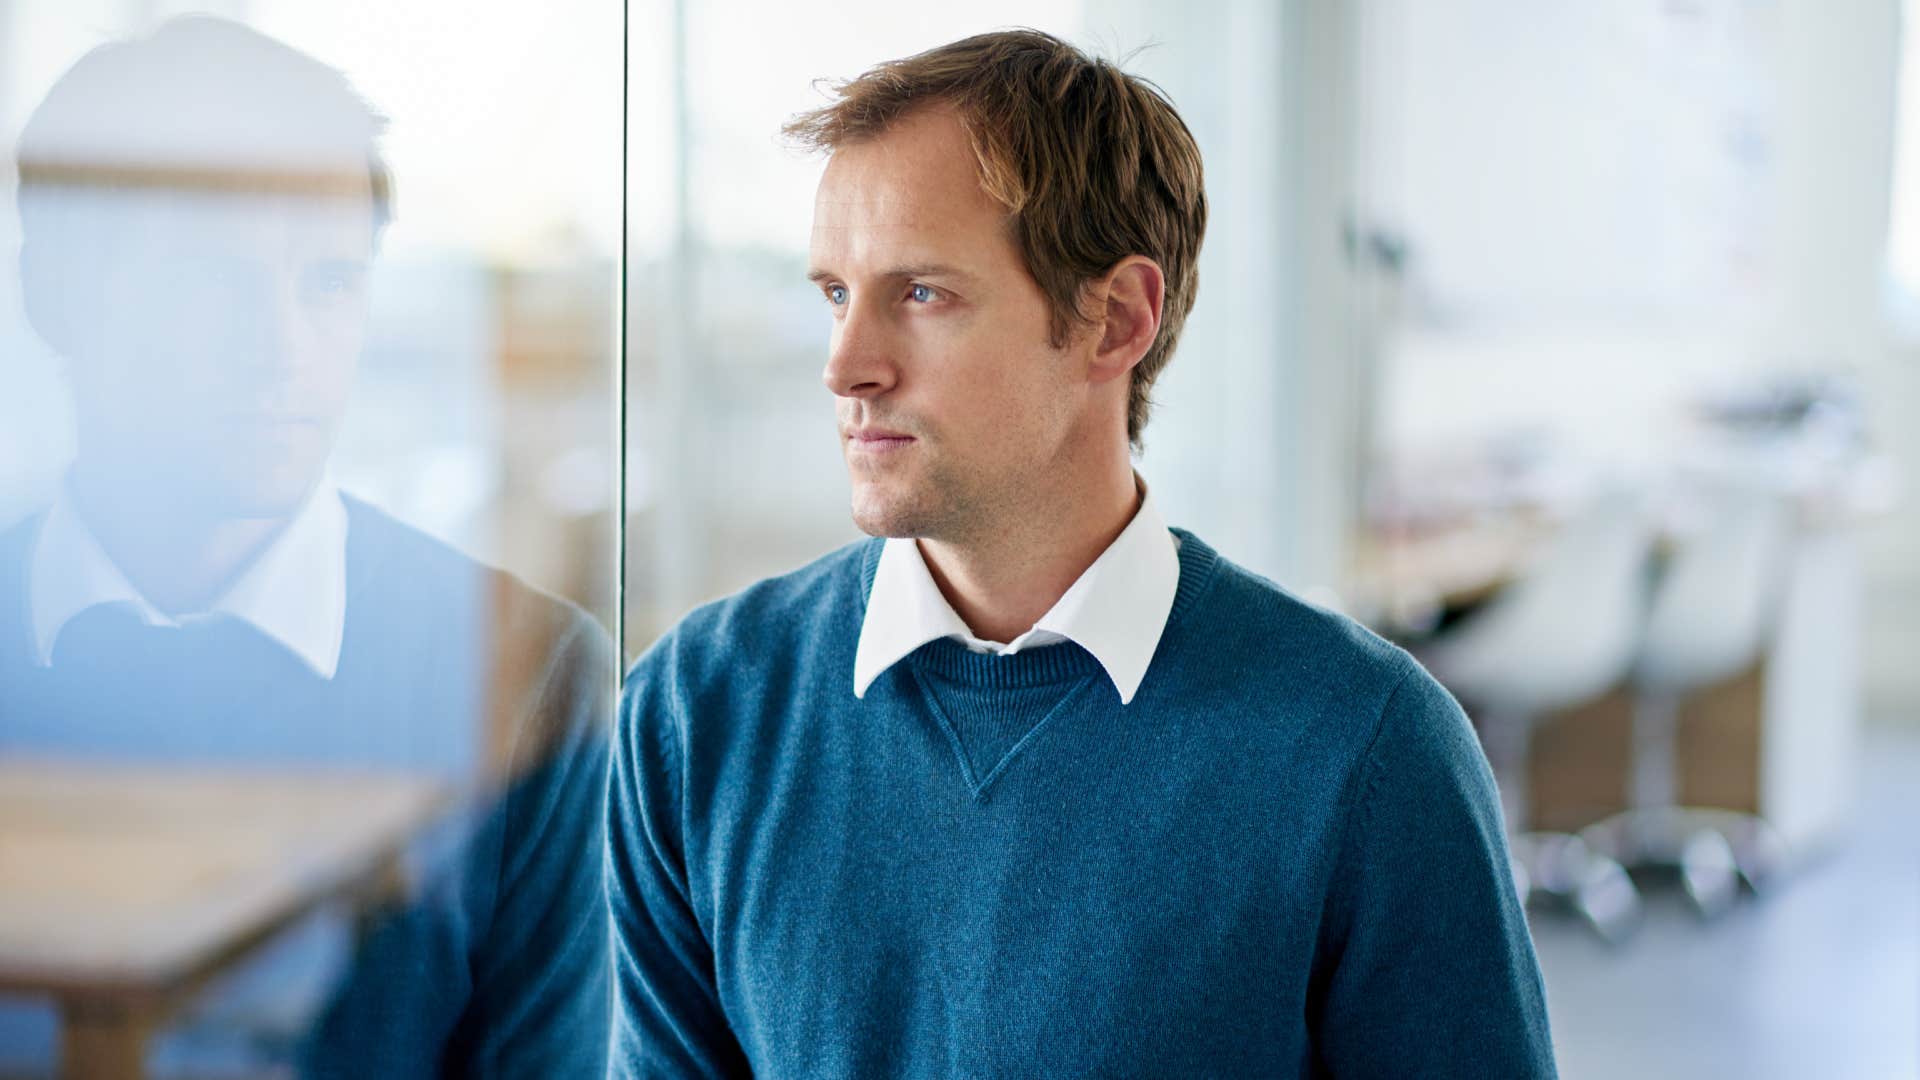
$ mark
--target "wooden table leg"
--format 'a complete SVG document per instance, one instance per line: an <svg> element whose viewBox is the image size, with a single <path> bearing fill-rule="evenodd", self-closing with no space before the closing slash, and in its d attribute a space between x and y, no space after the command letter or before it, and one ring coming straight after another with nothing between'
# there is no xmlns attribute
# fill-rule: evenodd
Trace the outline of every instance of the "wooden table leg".
<svg viewBox="0 0 1920 1080"><path fill-rule="evenodd" d="M67 1080L139 1080L146 1075L146 1052L156 1024L150 1014L134 1005L116 1002L91 1000L83 1002L65 1002L61 1008L61 1076Z"/></svg>

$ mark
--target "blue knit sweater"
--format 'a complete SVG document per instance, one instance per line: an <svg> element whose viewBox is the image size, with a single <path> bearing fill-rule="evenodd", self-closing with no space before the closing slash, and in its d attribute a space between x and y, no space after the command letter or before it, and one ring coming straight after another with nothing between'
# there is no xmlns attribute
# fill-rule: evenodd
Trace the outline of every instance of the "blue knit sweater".
<svg viewBox="0 0 1920 1080"><path fill-rule="evenodd" d="M1404 653L1342 617L1307 606L1182 532L1180 587L1165 632L1138 696L1125 707L1093 656L1071 642L1005 656L972 653L948 639L922 646L855 699L851 684L856 643L881 544L866 541L696 612L639 660L626 681L609 807L609 881L616 940L615 1076L923 1077L1552 1076L1543 986L1511 881L1492 779L1458 705Z"/></svg>

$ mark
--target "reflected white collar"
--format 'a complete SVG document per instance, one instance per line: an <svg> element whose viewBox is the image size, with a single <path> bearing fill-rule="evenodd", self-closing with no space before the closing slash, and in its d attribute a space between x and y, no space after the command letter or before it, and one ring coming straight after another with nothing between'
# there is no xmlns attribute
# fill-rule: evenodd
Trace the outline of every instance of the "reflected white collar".
<svg viewBox="0 0 1920 1080"><path fill-rule="evenodd" d="M31 555L28 584L36 664L50 667L54 643L67 622L84 610L102 604L126 604L148 625L176 626L219 615L241 618L286 646L320 677L331 679L337 670L343 641L346 603L346 510L337 488L324 481L285 529L206 612L171 618L154 607L126 578L79 515L64 487L45 516Z"/></svg>
<svg viewBox="0 0 1920 1080"><path fill-rule="evenodd" d="M861 698L879 675L925 643L950 636L975 650L1007 654L1070 640L1090 652L1107 672L1123 704L1130 702L1146 674L1174 603L1180 574L1178 544L1141 483L1142 502L1132 521L1032 628L1004 646L975 638L938 588L914 539L888 539L882 548L856 651L853 690Z"/></svg>

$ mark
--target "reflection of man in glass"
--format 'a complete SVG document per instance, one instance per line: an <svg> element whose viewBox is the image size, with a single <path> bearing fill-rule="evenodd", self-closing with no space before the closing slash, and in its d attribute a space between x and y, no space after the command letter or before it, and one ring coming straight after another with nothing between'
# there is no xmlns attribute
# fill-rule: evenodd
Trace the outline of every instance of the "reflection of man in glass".
<svg viewBox="0 0 1920 1080"><path fill-rule="evenodd" d="M390 189L377 141L385 124L332 68L233 23L197 17L170 22L147 39L96 49L60 78L19 139L23 293L33 326L66 360L76 411L76 458L53 505L0 536L0 750L168 761L394 768L444 777L461 796L456 810L408 853L413 890L351 948L335 923L304 928L266 964L276 985L328 970L295 1045L309 1072L332 1075L592 1075L602 1067L607 989L598 837L612 656L603 632L580 611L471 560L336 489L325 473L366 330L368 265L389 215Z"/></svg>

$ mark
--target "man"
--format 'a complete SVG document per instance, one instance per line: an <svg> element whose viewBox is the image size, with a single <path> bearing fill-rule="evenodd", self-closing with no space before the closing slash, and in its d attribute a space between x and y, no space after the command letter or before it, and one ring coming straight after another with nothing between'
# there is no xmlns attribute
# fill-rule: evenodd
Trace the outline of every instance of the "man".
<svg viewBox="0 0 1920 1080"><path fill-rule="evenodd" d="M335 912L295 929L196 1011L237 1022L159 1041L153 1062L194 1072L293 1065L314 1076L579 1076L604 1070L608 987L600 831L614 671L606 635L581 611L435 541L335 487L325 473L366 331L369 264L390 213L390 184L378 141L385 124L335 70L247 28L213 18L186 18L86 55L54 85L19 137L22 287L31 324L62 356L75 403L75 457L51 506L0 535L0 752L224 765L400 770L439 778L456 797L452 810L406 853L411 893L357 929Z"/></svg>
<svg viewBox="0 0 1920 1080"><path fill-rule="evenodd" d="M834 317L825 381L835 396L856 522L874 538L692 614L629 673L617 737L608 837L616 946L615 1073L624 1076L1548 1076L1553 1070L1541 981L1513 888L1491 776L1456 703L1405 654L1342 617L1312 608L1163 523L1128 460L1193 296L1206 211L1196 144L1169 104L1152 87L1037 31L978 36L870 70L788 131L831 154L816 199L810 270Z"/></svg>

